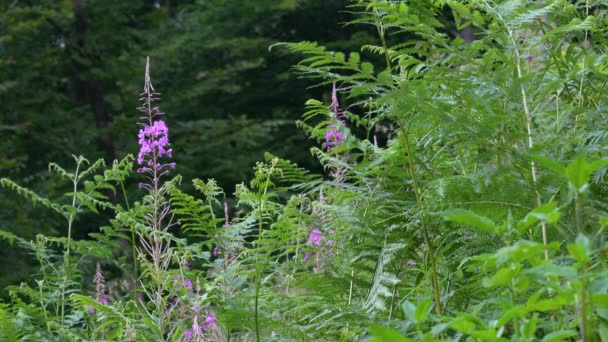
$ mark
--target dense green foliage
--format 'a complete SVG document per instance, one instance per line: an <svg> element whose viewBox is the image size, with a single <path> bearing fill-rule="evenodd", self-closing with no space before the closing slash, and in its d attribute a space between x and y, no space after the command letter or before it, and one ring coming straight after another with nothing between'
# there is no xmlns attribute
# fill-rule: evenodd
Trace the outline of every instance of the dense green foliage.
<svg viewBox="0 0 608 342"><path fill-rule="evenodd" d="M378 35L347 54L310 41L273 44L272 50L288 51L303 58L293 69L329 93L331 101L310 98L299 125L317 145L310 150L326 171L319 175L271 153L255 166L250 182L236 186L234 207L228 207L219 181L160 174L171 167L165 149L164 130L154 123L156 110L147 65L141 112L145 113L138 158L129 155L110 165L76 156L74 172L52 163L48 169L70 186L62 200L49 199L2 177L1 185L53 213L64 234L41 234L32 240L4 230L0 235L14 247L30 251L41 267L30 282L7 287L10 300L0 306L0 337L7 340L284 341L298 340L345 341L599 341L608 339L608 283L606 181L606 99L602 96L608 71L606 2L598 1L478 1L422 0L400 1L359 0L349 4L352 24L372 27ZM189 94L161 82L153 84L170 105L191 107ZM76 237L80 216L98 214L109 216L87 239ZM123 192L128 178L142 181L141 189L118 204L111 196ZM171 146L179 166L180 155L208 153L178 140ZM209 88L210 94L226 85L219 70L218 82ZM241 153L217 146L213 153ZM173 114L161 117L171 127Z"/></svg>
<svg viewBox="0 0 608 342"><path fill-rule="evenodd" d="M216 178L231 197L235 185L253 174L250 169L269 151L303 165L320 170L306 148L312 145L294 123L301 113L303 103L309 96L322 96L323 89L307 89L310 84L288 71L298 59L279 50L269 51L269 46L278 41L320 40L339 50L354 50L366 40L373 39L374 30L364 27L342 27L347 18L344 0L167 1L81 0L58 1L38 0L0 1L0 177L8 177L53 200L59 199L66 190L65 184L48 172L47 163L53 161L60 165L70 165L73 154L108 160L119 159L136 149L137 116L134 112L141 87L141 62L147 54L153 57L155 84L164 94L163 110L172 116L172 143L182 152L176 156L179 172L186 178ZM0 228L32 240L38 233L62 235L60 217L51 216L10 193L4 192L0 198ZM32 270L27 256L0 243L0 287L27 278ZM83 239L105 220L84 214L77 236ZM128 177L124 186L130 197L137 196L137 181ZM120 192L110 200L115 203L122 200ZM193 187L187 182L185 190L192 193Z"/></svg>

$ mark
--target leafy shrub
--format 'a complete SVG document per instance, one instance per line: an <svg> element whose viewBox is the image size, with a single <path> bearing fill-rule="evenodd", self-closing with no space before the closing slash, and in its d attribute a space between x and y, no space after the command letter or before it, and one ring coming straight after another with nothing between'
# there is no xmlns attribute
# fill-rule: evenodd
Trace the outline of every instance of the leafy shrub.
<svg viewBox="0 0 608 342"><path fill-rule="evenodd" d="M335 52L310 42L276 44L305 57L294 69L326 86L333 83L330 106L319 100L309 100L300 125L320 146L311 150L325 168L326 175L314 175L288 161L269 154L256 167L251 183L238 185L232 207L215 180L192 181L201 198L180 191L181 176L163 180L176 165L164 158L171 158L167 124L156 117L161 114L147 65L142 111L145 115L140 135L139 173L143 175L142 200L117 204L108 199L131 174L134 158L129 156L107 168L101 160L92 164L78 156L74 173L53 164L49 168L74 185L66 203L54 203L4 178L0 183L66 218L66 237L38 236L35 243L2 231L2 237L32 252L40 263L40 272L31 283L8 288L12 303L0 307L0 336L9 340L152 340L156 341L285 340L342 340L397 341L420 340L517 341L608 340L608 271L606 254L605 151L603 86L605 82L605 3L586 2L578 5L563 1L360 1L352 2L353 23L373 25L379 33L379 44L362 46L363 54ZM114 218L86 241L71 238L83 211L110 212Z"/></svg>

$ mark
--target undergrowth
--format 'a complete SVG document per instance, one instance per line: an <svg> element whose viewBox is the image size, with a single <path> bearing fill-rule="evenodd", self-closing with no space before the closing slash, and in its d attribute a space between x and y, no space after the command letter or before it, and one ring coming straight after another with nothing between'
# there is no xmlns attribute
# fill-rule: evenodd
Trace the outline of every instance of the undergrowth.
<svg viewBox="0 0 608 342"><path fill-rule="evenodd" d="M256 167L252 181L238 185L232 198L212 180L192 180L197 195L180 191L183 179L175 174L169 137L170 115L163 121L147 60L141 111L140 152L107 165L103 160L92 162L79 155L72 170L52 163L48 167L70 186L63 202L54 202L3 177L1 185L66 219L62 237L39 235L32 241L2 230L0 236L16 248L27 249L40 265L29 281L6 288L7 302L0 304L0 341L118 340L123 341L503 341L608 341L607 189L606 116L606 1L482 1L423 0L399 1L359 0L349 5L353 23L377 28L378 40L349 53L328 50L314 42L278 43L271 48L304 56L294 71L328 89L330 102L311 98L298 125L320 144L311 150L327 172L316 175L270 153ZM80 214L107 214L113 218L86 239L74 239ZM120 195L129 176L140 180L141 197L133 201Z"/></svg>

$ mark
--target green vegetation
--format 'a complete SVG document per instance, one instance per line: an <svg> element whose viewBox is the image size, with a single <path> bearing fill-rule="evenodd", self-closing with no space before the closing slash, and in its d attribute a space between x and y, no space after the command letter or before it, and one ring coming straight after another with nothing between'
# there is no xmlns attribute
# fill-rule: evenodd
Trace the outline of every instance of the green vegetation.
<svg viewBox="0 0 608 342"><path fill-rule="evenodd" d="M308 18L295 9L321 6L313 1L262 1L257 6L194 3L175 8L163 4L170 26L150 7L133 5L140 22L156 23L160 31L133 30L142 51L151 51L144 70L143 58L121 55L125 73L145 82L142 92L129 83L113 83L119 98L141 93L139 108L134 99L120 100L111 124L89 137L84 133L96 124L73 120L64 129L75 134L36 130L30 134L61 143L60 153L78 149L91 139L98 139L99 151L86 151L96 158L109 146L113 164L76 157L73 169L61 157L42 174L35 161L11 156L1 166L13 180L1 177L3 212L17 228L0 230L0 236L10 246L3 256L9 261L17 253L29 253L37 266L28 280L6 286L0 309L0 340L250 341L608 341L607 179L605 116L607 4L600 1L405 1L357 0L345 7L353 33L362 43L280 42L257 32L289 18ZM288 150L266 153L251 171L246 160L258 150L257 136L281 144L292 132L281 128L293 109L289 89L276 89L277 101L257 106L256 82L279 82L287 72L258 67L269 57L288 62L294 55L301 59L291 71L317 87L297 124L315 145L309 149L322 167L320 171L300 157L302 141L296 139ZM47 104L67 100L51 87L46 97L30 94L26 83L3 82L0 95L18 104L7 117L16 120L20 111L56 108ZM20 29L30 32L47 23L32 13L69 18L62 3L55 8L33 7L1 16L6 23L20 13L31 22ZM14 137L1 142L12 152L27 149L18 134L28 127L10 122L4 126ZM52 58L47 61L26 60L14 66L33 80ZM228 25L240 12L257 10L277 16L243 21L243 26ZM188 58L198 49L229 56L229 67L217 65L219 57ZM112 138L115 131L139 131L139 154L133 141ZM87 70L72 75L89 84L100 64L90 62ZM199 42L195 35L214 26L224 29L209 41ZM16 51L20 43L6 33L0 46ZM109 2L99 9L127 13L127 5ZM232 198L225 186L247 176L251 181L237 185ZM260 61L255 47L271 45L269 54ZM240 119L225 116L248 106L252 108ZM205 119L190 114L214 107ZM62 88L60 74L44 74ZM30 114L46 123L53 115ZM162 61L184 62L182 70ZM33 210L22 201L28 201L45 210ZM19 24L3 29L18 34ZM10 71L10 57L0 67ZM214 139L209 145L201 144L203 137Z"/></svg>

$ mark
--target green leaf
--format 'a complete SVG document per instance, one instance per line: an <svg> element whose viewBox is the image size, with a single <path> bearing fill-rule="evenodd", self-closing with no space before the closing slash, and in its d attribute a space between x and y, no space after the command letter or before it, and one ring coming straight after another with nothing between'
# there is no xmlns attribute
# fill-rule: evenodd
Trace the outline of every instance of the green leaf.
<svg viewBox="0 0 608 342"><path fill-rule="evenodd" d="M507 286L512 284L513 279L517 273L517 270L510 267L506 267L498 270L493 276L484 278L482 281L484 287L492 288L500 286Z"/></svg>
<svg viewBox="0 0 608 342"><path fill-rule="evenodd" d="M591 297L591 302L596 306L602 308L608 308L608 294L600 293L602 294L592 294Z"/></svg>
<svg viewBox="0 0 608 342"><path fill-rule="evenodd" d="M570 254L573 258L579 262L584 263L590 260L591 249L589 239L585 235L579 234L579 235L574 243L568 244L568 250Z"/></svg>
<svg viewBox="0 0 608 342"><path fill-rule="evenodd" d="M404 313L408 319L414 322L417 322L416 315L417 308L416 307L412 302L406 300L402 305L402 309Z"/></svg>
<svg viewBox="0 0 608 342"><path fill-rule="evenodd" d="M424 322L429 312L430 308L432 304L432 298L428 298L419 303L418 304L415 311L414 316L416 322Z"/></svg>
<svg viewBox="0 0 608 342"><path fill-rule="evenodd" d="M547 299L538 301L528 304L528 311L552 311L557 310L565 306L570 304L570 301L563 297L554 297L556 298Z"/></svg>
<svg viewBox="0 0 608 342"><path fill-rule="evenodd" d="M402 335L399 331L393 328L378 326L375 325L370 328L371 336L366 342L407 342L411 341L411 340Z"/></svg>
<svg viewBox="0 0 608 342"><path fill-rule="evenodd" d="M596 23L596 17L589 15L583 21L579 18L573 18L568 24L564 25L560 25L544 34L539 42L540 43L544 42L558 34L563 35L564 33L571 32L591 31L595 29Z"/></svg>
<svg viewBox="0 0 608 342"><path fill-rule="evenodd" d="M568 266L560 266L552 264L543 264L530 269L526 270L526 274L534 275L540 278L545 277L563 277L571 279L577 277L577 271L575 268Z"/></svg>
<svg viewBox="0 0 608 342"><path fill-rule="evenodd" d="M470 335L477 338L481 339L483 341L498 341L500 342L505 341L509 341L510 340L504 338L498 337L498 333L495 329L491 328L492 329L482 330L478 330L470 332Z"/></svg>
<svg viewBox="0 0 608 342"><path fill-rule="evenodd" d="M348 63L352 66L350 67L357 67L360 61L360 56L359 54L355 52L351 52L349 55Z"/></svg>
<svg viewBox="0 0 608 342"><path fill-rule="evenodd" d="M13 244L16 239L19 240L20 238L14 234L3 230L0 230L0 238L5 239L7 239L11 245Z"/></svg>
<svg viewBox="0 0 608 342"><path fill-rule="evenodd" d="M525 316L527 315L529 311L527 307L522 305L518 305L506 311L502 317L498 320L496 324L499 328L504 326L505 325L512 319L516 317L520 318Z"/></svg>
<svg viewBox="0 0 608 342"><path fill-rule="evenodd" d="M599 328L598 331L600 336L600 340L603 341L608 341L608 323L604 322L600 322Z"/></svg>
<svg viewBox="0 0 608 342"><path fill-rule="evenodd" d="M554 342L567 340L572 337L578 336L578 332L573 330L562 330L558 331L552 332L546 335L542 340L542 342Z"/></svg>
<svg viewBox="0 0 608 342"><path fill-rule="evenodd" d="M599 169L607 165L608 165L608 158L599 160L591 163L587 162L581 154L575 160L566 167L566 176L568 180L575 190L579 192L583 191L592 174Z"/></svg>
<svg viewBox="0 0 608 342"><path fill-rule="evenodd" d="M517 223L517 227L520 232L524 231L540 221L543 221L552 224L556 223L560 220L561 215L557 206L557 202L550 202L536 208L527 214L522 220Z"/></svg>
<svg viewBox="0 0 608 342"><path fill-rule="evenodd" d="M476 329L476 324L468 319L467 317L458 317L451 323L451 327L456 330L463 333L468 334L469 334Z"/></svg>
<svg viewBox="0 0 608 342"><path fill-rule="evenodd" d="M548 169L561 176L566 176L566 168L560 163L559 162L544 156L532 156L532 159L539 162L542 165Z"/></svg>
<svg viewBox="0 0 608 342"><path fill-rule="evenodd" d="M463 223L479 229L485 232L494 233L498 234L499 230L495 223L490 219L467 210L459 208L455 208L440 212L440 215L446 220L452 222L459 223Z"/></svg>

